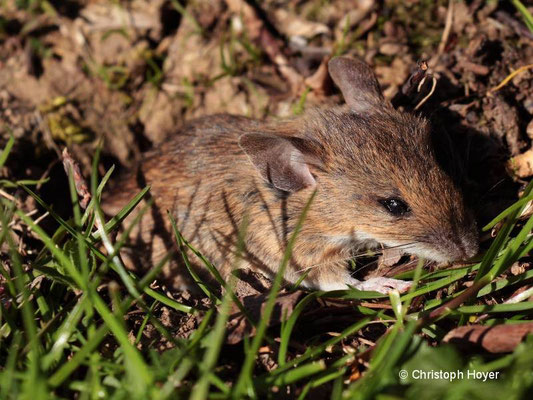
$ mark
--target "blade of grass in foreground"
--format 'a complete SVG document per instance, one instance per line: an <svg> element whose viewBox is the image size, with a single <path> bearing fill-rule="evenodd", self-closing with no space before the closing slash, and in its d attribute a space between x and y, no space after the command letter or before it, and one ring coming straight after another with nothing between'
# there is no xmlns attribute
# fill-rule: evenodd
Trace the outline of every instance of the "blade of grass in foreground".
<svg viewBox="0 0 533 400"><path fill-rule="evenodd" d="M227 288L222 300L214 327L211 333L211 337L208 343L206 351L200 367L202 374L194 386L190 398L192 400L202 400L207 397L212 378L214 368L220 352L225 336L226 326L229 316L232 300L232 294L236 278L235 274L231 274L227 284ZM237 269L244 246L244 240L247 229L247 218L245 218L240 229L235 257L235 264L233 269Z"/></svg>
<svg viewBox="0 0 533 400"><path fill-rule="evenodd" d="M522 208L525 205L530 201L533 200L533 194L529 194L528 196L523 197L519 200L503 211L490 222L482 228L482 231L487 231L495 226L499 222L512 213L518 209Z"/></svg>
<svg viewBox="0 0 533 400"><path fill-rule="evenodd" d="M61 325L54 334L55 341L49 353L44 356L42 361L43 369L45 370L49 369L52 364L60 359L64 349L67 345L69 339L83 315L83 311L88 302L88 298L86 295L82 295Z"/></svg>
<svg viewBox="0 0 533 400"><path fill-rule="evenodd" d="M177 369L168 377L166 382L163 386L160 393L161 399L165 399L171 396L176 388L180 385L182 381L193 367L193 362L186 356L201 343L201 339L205 336L207 330L210 326L211 319L215 311L215 308L211 308L204 316L199 326L192 335L186 347L178 354L177 358L180 363L176 362Z"/></svg>
<svg viewBox="0 0 533 400"><path fill-rule="evenodd" d="M126 360L126 369L131 373L132 383L138 393L147 393L153 381L153 377L151 372L138 350L133 346L129 340L128 335L124 328L94 289L90 293L90 297L93 305L100 315L123 349Z"/></svg>
<svg viewBox="0 0 533 400"><path fill-rule="evenodd" d="M122 281L130 294L139 301L142 302L141 296L134 280L127 271L120 258L117 250L111 241L105 228L104 214L99 203L97 190L98 184L97 180L98 175L97 175L99 155L99 151L98 149L93 160L91 179L91 193L94 200L94 216L96 220L96 226L103 244L107 251L110 258L115 266L115 270L119 275ZM72 177L73 173L72 172L68 175Z"/></svg>
<svg viewBox="0 0 533 400"><path fill-rule="evenodd" d="M211 288L201 279L196 271L192 266L186 251L183 238L177 227L175 219L168 210L167 215L170 219L174 235L184 263L190 275L192 276L193 280L209 299L213 302L219 302L220 300L212 288Z"/></svg>
<svg viewBox="0 0 533 400"><path fill-rule="evenodd" d="M284 365L286 361L287 350L290 341L290 337L293 329L296 323L297 319L301 313L309 303L318 297L322 293L317 291L309 294L298 303L291 314L291 315L287 321L283 326L280 336L280 347L278 353L278 362L280 366Z"/></svg>
<svg viewBox="0 0 533 400"><path fill-rule="evenodd" d="M494 274L496 271L503 272L501 269L501 265L497 269L491 268L497 256L501 251L511 231L515 225L518 217L526 205L524 204L508 215L506 220L495 239L482 259L481 264L475 279L476 282L482 279L487 285L495 277ZM531 181L523 192L523 197L529 196L533 188L533 181Z"/></svg>
<svg viewBox="0 0 533 400"><path fill-rule="evenodd" d="M220 286L225 288L230 291L230 294L234 303L245 317L250 324L255 327L256 323L251 317L239 298L234 293L233 289L229 288L219 272L213 264L201 253L185 239L179 230L175 220L169 211L168 216L171 221L173 232L180 250L184 262L188 270L195 282L199 285L202 290L211 300L216 299L217 302L221 302L217 294L213 291L212 287L203 282L190 263L190 260L186 252L188 248L202 263L211 274Z"/></svg>
<svg viewBox="0 0 533 400"><path fill-rule="evenodd" d="M256 332L249 350L246 355L241 371L232 392L233 397L240 398L247 388L253 390L252 385L252 371L256 356L266 331L272 313L274 309L276 298L281 287L282 280L287 266L289 262L296 239L302 227L308 211L316 195L316 191L314 191L305 205L299 218L294 228L294 231L289 239L281 264L275 276L269 296L265 305L259 325L257 327Z"/></svg>
<svg viewBox="0 0 533 400"><path fill-rule="evenodd" d="M62 250L58 248L54 242L44 231L40 226L36 225L33 220L20 210L17 210L16 213L21 220L31 229L32 229L68 273L80 289L87 290L87 283L75 266ZM74 232L74 237L76 237L76 233Z"/></svg>
<svg viewBox="0 0 533 400"><path fill-rule="evenodd" d="M373 353L368 370L363 377L352 384L344 393L343 398L358 399L373 399L389 381L388 377L392 376L394 367L405 353L413 338L417 326L415 321L410 321L402 331L400 324L395 324L392 330L387 333L386 336L381 338L379 344Z"/></svg>
<svg viewBox="0 0 533 400"><path fill-rule="evenodd" d="M29 399L34 398L35 392L46 392L46 382L43 378L40 367L40 359L42 352L42 346L39 340L37 332L37 327L34 316L34 310L31 302L29 289L25 283L22 262L16 246L9 232L6 236L10 256L15 274L15 285L17 290L22 296L22 317L24 326L24 330L31 349L28 359L28 368L25 373L24 386L24 398ZM5 218L4 208L0 208L2 230L9 230L8 222Z"/></svg>
<svg viewBox="0 0 533 400"><path fill-rule="evenodd" d="M150 187L146 187L139 193L119 212L115 218L110 220L106 225L105 231L108 232L113 229L127 217L130 213L140 202L144 198ZM195 312L194 308L182 304L146 286L149 282L144 287L144 292L155 299L174 309L188 313ZM41 205L41 206L47 210L50 214L61 226L64 229L74 237L77 237L77 232L70 224L55 213L53 209L46 204L39 196L23 185L19 185ZM54 240L50 239L49 244L47 241L43 241L51 252L59 257L60 262L62 261L69 262L68 258L65 260L60 251L56 254L58 250ZM98 249L94 246L92 242L86 241L87 245L93 253L95 255L104 262L107 261L106 256ZM73 270L66 268L70 272L76 274L73 277L79 288L84 281L76 269ZM23 214L22 220L30 227L35 226L37 230L42 230L40 227L35 225L31 219ZM100 237L97 232L92 236L96 239ZM134 275L130 273L131 278L134 279ZM111 267L116 268L112 262ZM80 279L75 279L78 274ZM159 269L163 266L160 264Z"/></svg>
<svg viewBox="0 0 533 400"><path fill-rule="evenodd" d="M533 33L533 16L520 0L512 0L512 2L516 9L519 11L523 18L525 23L529 30Z"/></svg>
<svg viewBox="0 0 533 400"><path fill-rule="evenodd" d="M7 160L8 157L14 144L15 140L14 136L10 134L8 141L5 146L0 155L0 169L2 168Z"/></svg>

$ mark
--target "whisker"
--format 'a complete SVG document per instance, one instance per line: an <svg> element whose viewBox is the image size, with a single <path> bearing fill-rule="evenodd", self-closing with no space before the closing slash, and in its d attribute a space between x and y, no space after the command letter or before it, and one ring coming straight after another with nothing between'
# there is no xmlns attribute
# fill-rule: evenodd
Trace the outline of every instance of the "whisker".
<svg viewBox="0 0 533 400"><path fill-rule="evenodd" d="M377 260L373 260L361 266L350 272L350 276L352 277L356 274L362 271L366 268L368 268L378 263L379 260L375 259Z"/></svg>
<svg viewBox="0 0 533 400"><path fill-rule="evenodd" d="M494 190L503 183L505 182L505 179L501 179L490 188L477 200L476 205L478 205Z"/></svg>
<svg viewBox="0 0 533 400"><path fill-rule="evenodd" d="M311 265L311 266L303 268L294 272L299 273L303 273L312 269L316 268L323 267L333 264L343 262L347 262L358 258L362 258L366 256L372 256L368 254L368 250L364 250L366 251L356 254L352 254L348 256L340 258L329 260L325 262ZM387 247L383 249L396 249L409 248L409 246L412 246L420 242L411 242L405 244ZM382 250L377 250L374 255L383 255ZM372 263L377 262L377 259L362 266L363 268L368 265L372 265ZM359 272L359 269L353 272Z"/></svg>

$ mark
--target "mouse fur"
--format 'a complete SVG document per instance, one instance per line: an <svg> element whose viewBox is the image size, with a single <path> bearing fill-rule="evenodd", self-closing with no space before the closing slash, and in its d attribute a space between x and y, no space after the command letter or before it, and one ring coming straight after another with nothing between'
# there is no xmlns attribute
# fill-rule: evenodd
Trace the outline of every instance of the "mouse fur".
<svg viewBox="0 0 533 400"><path fill-rule="evenodd" d="M478 232L473 216L465 205L461 191L437 163L432 143L430 124L422 117L396 110L382 96L377 80L369 66L361 61L338 56L329 62L330 75L343 94L346 104L326 109L313 109L298 117L283 121L267 122L231 115L214 115L190 121L170 139L146 154L136 170L121 178L115 189L109 192L103 202L104 210L112 216L146 185L150 185L153 205L142 217L130 236L129 248L121 253L131 268L146 270L156 265L168 252L176 248L167 212L172 214L182 235L216 267L225 279L231 273L239 230L246 215L248 225L240 267L248 267L273 277L279 266L289 238L307 201L316 189L316 194L293 250L291 260L284 277L286 282L294 283L306 272L305 287L324 290L345 289L349 285L360 289L387 292L392 289L406 290L410 283L383 278L360 282L352 277L346 262L356 250L379 245L401 247L405 252L443 263L471 258L478 252ZM182 265L181 256L176 255L163 270L166 281L179 288L192 286L186 268ZM203 272L200 261L190 256L196 267ZM135 216L135 212L126 219L126 226Z"/></svg>

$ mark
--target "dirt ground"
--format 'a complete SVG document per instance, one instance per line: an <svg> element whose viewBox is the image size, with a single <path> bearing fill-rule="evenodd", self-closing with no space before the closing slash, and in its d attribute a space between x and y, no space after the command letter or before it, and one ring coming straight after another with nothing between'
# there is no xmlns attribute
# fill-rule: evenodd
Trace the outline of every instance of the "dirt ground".
<svg viewBox="0 0 533 400"><path fill-rule="evenodd" d="M412 0L407 1L341 0L281 0L251 1L237 0L151 1L141 0L119 1L77 0L53 1L5 0L0 2L0 144L2 148L11 134L16 138L15 148L1 175L11 180L51 178L36 189L57 211L69 214L68 184L60 162L60 150L67 145L88 177L94 149L103 144L101 174L113 163L122 170L133 166L143 152L176 133L186 120L209 114L226 112L254 117L276 119L299 114L307 108L341 102L340 96L327 77L325 64L332 55L345 54L364 59L374 68L385 95L396 106L422 113L433 121L441 160L458 171L456 175L478 215L480 223L487 222L516 198L533 173L533 35L510 2L476 0L467 2ZM30 199L20 195L28 211L35 207ZM418 85L417 74L427 66L424 80ZM382 260L381 267L388 268L396 264Z"/></svg>

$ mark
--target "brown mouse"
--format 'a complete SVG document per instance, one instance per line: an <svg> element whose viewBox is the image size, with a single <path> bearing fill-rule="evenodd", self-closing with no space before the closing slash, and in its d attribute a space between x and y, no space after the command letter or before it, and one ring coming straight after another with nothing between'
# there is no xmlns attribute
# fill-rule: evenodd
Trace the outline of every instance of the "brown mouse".
<svg viewBox="0 0 533 400"><path fill-rule="evenodd" d="M443 263L470 258L478 252L478 233L474 219L466 208L460 191L437 163L431 143L429 122L424 118L395 110L382 96L377 80L369 66L361 61L338 56L329 62L329 74L343 94L346 105L312 110L299 117L281 122L264 122L238 116L216 115L191 121L165 143L146 154L137 171L122 179L104 202L104 210L112 214L117 212L146 184L150 185L154 206L142 217L141 222L132 234L128 263L145 270L153 267L175 244L166 210L173 215L183 236L227 277L233 265L238 231L245 215L249 218L243 258L239 267L248 267L272 276L279 266L285 247L304 206L313 192L317 192L292 253L292 258L284 277L287 283L296 282L303 273L309 271L303 286L324 290L345 289L350 285L359 289L386 292L393 288L405 291L410 283L382 277L360 282L352 277L346 262L356 250L379 245L401 247L405 252ZM168 281L179 287L188 284L188 273L177 255L163 271Z"/></svg>

